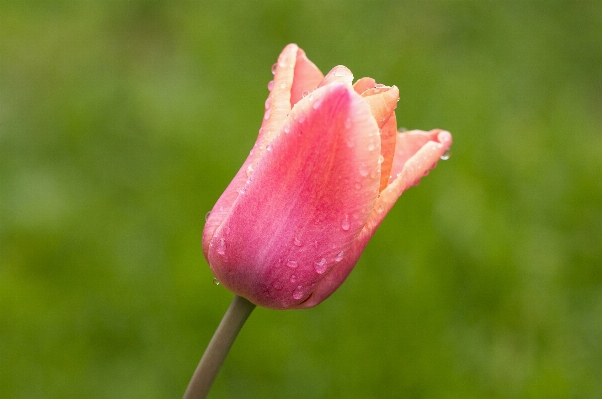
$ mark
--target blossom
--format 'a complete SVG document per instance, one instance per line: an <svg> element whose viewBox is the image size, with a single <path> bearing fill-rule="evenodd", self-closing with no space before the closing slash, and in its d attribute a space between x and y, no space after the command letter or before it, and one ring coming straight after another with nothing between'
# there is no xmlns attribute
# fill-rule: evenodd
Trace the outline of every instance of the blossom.
<svg viewBox="0 0 602 399"><path fill-rule="evenodd" d="M399 94L398 87L380 85L370 78L362 78L353 84L353 75L345 66L336 66L325 77L296 44L289 44L282 52L273 68L274 78L268 85L270 93L266 101L263 121L255 144L248 157L209 215L203 232L203 252L217 280L228 289L258 305L275 309L306 308L315 306L332 294L351 272L368 242L401 193L421 179L449 149L452 140L449 132L442 130L398 132L395 112Z"/></svg>

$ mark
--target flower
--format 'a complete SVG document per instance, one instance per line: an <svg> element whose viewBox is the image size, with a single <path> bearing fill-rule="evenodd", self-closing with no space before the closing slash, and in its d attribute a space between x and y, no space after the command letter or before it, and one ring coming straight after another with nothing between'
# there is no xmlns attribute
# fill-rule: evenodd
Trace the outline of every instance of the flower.
<svg viewBox="0 0 602 399"><path fill-rule="evenodd" d="M203 235L203 252L217 280L228 289L258 305L275 309L306 308L315 306L332 294L348 276L374 232L403 191L415 184L434 167L451 145L451 133L442 130L397 132L395 110L399 97L398 87L380 85L370 78L361 78L354 85L351 71L343 66L334 67L325 77L296 44L288 44L273 67L274 79L268 85L270 93L265 104L265 113L257 140L247 159L208 216Z"/></svg>

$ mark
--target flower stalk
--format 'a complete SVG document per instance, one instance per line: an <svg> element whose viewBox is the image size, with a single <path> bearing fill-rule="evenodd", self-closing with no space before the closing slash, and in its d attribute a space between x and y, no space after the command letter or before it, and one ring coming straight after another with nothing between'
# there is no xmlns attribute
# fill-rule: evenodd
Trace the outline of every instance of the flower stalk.
<svg viewBox="0 0 602 399"><path fill-rule="evenodd" d="M235 296L233 300L221 321L198 365L184 394L184 399L201 399L206 398L217 375L233 343L248 317L256 306L243 297Z"/></svg>

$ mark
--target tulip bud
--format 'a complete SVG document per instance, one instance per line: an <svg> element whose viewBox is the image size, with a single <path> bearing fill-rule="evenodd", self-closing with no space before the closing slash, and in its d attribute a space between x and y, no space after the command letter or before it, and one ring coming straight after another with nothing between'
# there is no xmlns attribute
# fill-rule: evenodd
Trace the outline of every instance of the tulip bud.
<svg viewBox="0 0 602 399"><path fill-rule="evenodd" d="M274 67L275 77L268 87L271 91L267 101L262 125L256 142L249 156L210 213L203 234L203 252L216 278L226 288L258 305L275 309L307 308L315 306L332 294L348 276L374 232L402 192L419 181L449 149L452 140L449 132L440 130L398 132L394 113L399 97L398 87L380 85L370 78L362 78L354 84L351 72L344 66L336 66L325 77L295 44L290 44L283 51Z"/></svg>

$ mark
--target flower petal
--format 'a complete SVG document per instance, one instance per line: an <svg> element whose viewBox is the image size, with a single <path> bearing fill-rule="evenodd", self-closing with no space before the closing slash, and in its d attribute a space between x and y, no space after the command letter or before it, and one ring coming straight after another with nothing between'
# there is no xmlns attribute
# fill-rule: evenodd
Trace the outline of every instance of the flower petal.
<svg viewBox="0 0 602 399"><path fill-rule="evenodd" d="M328 84L335 82L340 82L344 83L350 87L352 87L353 75L349 69L344 66L340 65L333 68L320 83L318 87L322 87Z"/></svg>
<svg viewBox="0 0 602 399"><path fill-rule="evenodd" d="M403 192L410 187L418 184L421 178L434 168L439 160L452 145L451 133L438 129L427 132L417 130L397 133L396 151L392 171L392 182L381 192L374 209L365 229L373 232Z"/></svg>
<svg viewBox="0 0 602 399"><path fill-rule="evenodd" d="M430 132L415 131L398 134L403 136L397 143L400 149L399 154L404 158L403 162L395 162L399 165L403 163L400 174L386 189L381 192L373 210L363 229L347 252L343 260L334 271L320 281L312 296L301 305L305 307L311 307L317 305L334 292L349 274L358 260L367 244L384 218L403 191L412 185L417 183L426 172L434 167L439 159L451 146L451 136L449 132L436 129ZM410 151L401 150L405 145L410 145Z"/></svg>
<svg viewBox="0 0 602 399"><path fill-rule="evenodd" d="M365 101L345 84L333 83L318 89L296 104L279 135L270 143L270 147L257 166L250 181L232 207L226 219L212 237L208 255L208 260L218 280L227 288L259 305L271 308L305 307L302 303L315 291L320 281L331 273L358 236L372 211L377 198L380 177L378 159L380 152L377 126Z"/></svg>
<svg viewBox="0 0 602 399"><path fill-rule="evenodd" d="M206 223L203 234L203 250L206 256L209 248L209 244L216 230L221 224L227 215L232 205L245 185L248 179L252 175L257 163L264 154L269 144L273 139L275 135L281 128L284 121L291 110L291 99L294 82L298 80L296 92L307 85L313 89L322 79L322 74L307 58L304 52L294 44L288 44L281 53L276 64L274 80L270 84L270 93L266 102L266 107L263 122L254 146L245 162L217 202L208 217Z"/></svg>
<svg viewBox="0 0 602 399"><path fill-rule="evenodd" d="M381 155L383 155L380 190L382 191L387 186L395 152L396 143L397 125L396 119L394 111L397 106L399 95L399 89L395 86L390 87L384 86L378 86L363 91L362 95L370 105L372 114L377 122L379 126L381 134Z"/></svg>
<svg viewBox="0 0 602 399"><path fill-rule="evenodd" d="M317 66L308 59L304 51L300 49L297 49L296 64L295 62L293 85L292 85L290 102L293 107L303 97L303 93L313 91L319 84L323 80L324 76Z"/></svg>
<svg viewBox="0 0 602 399"><path fill-rule="evenodd" d="M376 81L372 78L366 77L364 77L360 79L353 85L355 91L359 94L361 94L365 91L372 88L376 86Z"/></svg>

